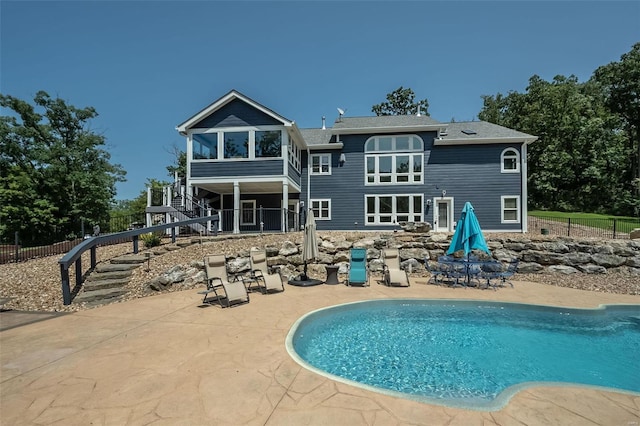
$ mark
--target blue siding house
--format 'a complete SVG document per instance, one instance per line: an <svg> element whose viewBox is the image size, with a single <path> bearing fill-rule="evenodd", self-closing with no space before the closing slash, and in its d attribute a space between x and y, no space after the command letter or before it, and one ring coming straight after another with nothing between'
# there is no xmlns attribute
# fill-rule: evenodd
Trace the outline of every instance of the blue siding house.
<svg viewBox="0 0 640 426"><path fill-rule="evenodd" d="M340 116L332 126L313 129L299 129L295 123L242 94L233 90L176 127L177 131L187 139L187 159L186 195L205 202L211 208L222 212L221 231L237 233L248 231L285 231L299 229L306 209L313 209L318 230L397 230L402 222L430 222L435 232L451 232L465 202L470 201L485 231L527 232L527 146L538 138L514 130L482 121L443 123L422 115L355 117Z"/></svg>

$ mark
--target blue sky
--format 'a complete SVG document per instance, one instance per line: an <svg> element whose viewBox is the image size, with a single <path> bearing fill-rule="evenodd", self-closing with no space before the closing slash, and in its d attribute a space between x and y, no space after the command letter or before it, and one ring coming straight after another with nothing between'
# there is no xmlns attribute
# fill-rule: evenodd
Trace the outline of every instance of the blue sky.
<svg viewBox="0 0 640 426"><path fill-rule="evenodd" d="M105 135L112 162L121 164L127 172L127 182L117 184L118 199L134 199L143 189L147 178L170 180L165 167L173 162L172 145L185 149L187 144L174 127L234 88L297 123L300 128L320 127L323 114L331 124L341 106L348 116L372 116L371 106L385 100L385 95L401 86L413 89L418 99L428 98L430 116L443 122L473 120L482 107L481 96L525 90L529 79L534 73L545 79L573 74L585 82L597 67L620 59L640 38L640 1L558 1L338 2L291 1L287 2L126 1L5 1L0 2L0 91L31 102L38 89L60 97L78 107L93 106L100 115L92 123L92 130Z"/></svg>

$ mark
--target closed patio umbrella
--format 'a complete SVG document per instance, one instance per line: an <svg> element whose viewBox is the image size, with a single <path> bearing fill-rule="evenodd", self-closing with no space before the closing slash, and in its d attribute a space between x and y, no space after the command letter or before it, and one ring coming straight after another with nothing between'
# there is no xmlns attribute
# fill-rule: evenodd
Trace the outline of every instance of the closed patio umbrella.
<svg viewBox="0 0 640 426"><path fill-rule="evenodd" d="M446 254L451 254L462 249L467 257L471 251L475 249L491 254L481 230L480 225L474 212L474 209L470 202L466 202L462 210L460 218L457 223L455 232L448 250Z"/></svg>
<svg viewBox="0 0 640 426"><path fill-rule="evenodd" d="M304 263L304 273L303 280L307 280L307 262L318 257L318 249L315 218L312 210L309 208L306 222L305 224L302 256Z"/></svg>

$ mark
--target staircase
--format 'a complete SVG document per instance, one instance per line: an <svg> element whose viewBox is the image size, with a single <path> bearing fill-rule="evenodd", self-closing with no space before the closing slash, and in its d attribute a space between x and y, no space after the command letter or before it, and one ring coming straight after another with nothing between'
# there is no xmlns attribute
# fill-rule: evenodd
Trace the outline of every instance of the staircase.
<svg viewBox="0 0 640 426"><path fill-rule="evenodd" d="M167 209L169 214L173 219L177 219L179 221L187 220L193 218L184 212L179 210L172 206ZM207 227L200 223L195 223L188 226L197 233L201 233L205 234L207 231Z"/></svg>
<svg viewBox="0 0 640 426"><path fill-rule="evenodd" d="M73 299L73 303L83 303L89 306L97 306L112 302L121 299L128 291L126 288L133 271L146 261L147 257L143 255L126 255L111 259L111 263L98 265L86 280L80 293Z"/></svg>

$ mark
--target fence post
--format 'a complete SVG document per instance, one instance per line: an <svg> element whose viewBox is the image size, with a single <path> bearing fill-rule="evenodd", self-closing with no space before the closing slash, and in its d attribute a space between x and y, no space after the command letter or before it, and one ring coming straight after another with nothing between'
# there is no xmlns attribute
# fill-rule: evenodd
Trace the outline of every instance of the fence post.
<svg viewBox="0 0 640 426"><path fill-rule="evenodd" d="M617 225L617 221L614 217L613 222L613 239L617 238L616 237Z"/></svg>
<svg viewBox="0 0 640 426"><path fill-rule="evenodd" d="M568 221L567 237L568 236L570 236L571 223L571 219L569 216Z"/></svg>
<svg viewBox="0 0 640 426"><path fill-rule="evenodd" d="M19 260L19 236L18 231L15 231L14 238L14 250L15 262L17 263Z"/></svg>

